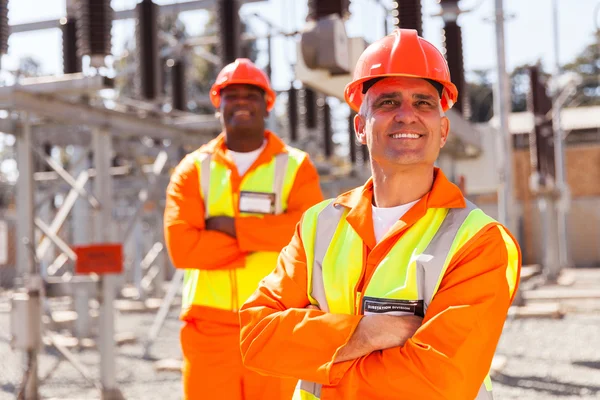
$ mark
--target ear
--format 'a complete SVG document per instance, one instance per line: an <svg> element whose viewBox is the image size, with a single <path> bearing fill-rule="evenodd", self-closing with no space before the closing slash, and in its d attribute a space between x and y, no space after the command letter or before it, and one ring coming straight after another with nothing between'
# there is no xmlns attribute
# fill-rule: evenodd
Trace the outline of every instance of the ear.
<svg viewBox="0 0 600 400"><path fill-rule="evenodd" d="M450 129L450 123L449 119L445 116L444 115L441 119L441 135L440 148L443 148L447 141L448 136Z"/></svg>
<svg viewBox="0 0 600 400"><path fill-rule="evenodd" d="M354 126L355 132L357 139L360 144L365 145L367 144L365 128L366 128L366 122L364 117L359 114L357 114L354 118Z"/></svg>

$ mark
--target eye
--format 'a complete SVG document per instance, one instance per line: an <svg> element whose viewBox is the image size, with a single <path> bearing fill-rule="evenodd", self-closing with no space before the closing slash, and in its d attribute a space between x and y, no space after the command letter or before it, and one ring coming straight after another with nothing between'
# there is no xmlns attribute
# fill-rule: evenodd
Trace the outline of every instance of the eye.
<svg viewBox="0 0 600 400"><path fill-rule="evenodd" d="M399 103L395 100L391 99L385 99L387 100L382 100L379 104L380 106L391 105L396 105Z"/></svg>
<svg viewBox="0 0 600 400"><path fill-rule="evenodd" d="M415 106L419 107L420 108L427 108L434 107L434 103L433 105L432 102L425 100L419 100L415 102Z"/></svg>

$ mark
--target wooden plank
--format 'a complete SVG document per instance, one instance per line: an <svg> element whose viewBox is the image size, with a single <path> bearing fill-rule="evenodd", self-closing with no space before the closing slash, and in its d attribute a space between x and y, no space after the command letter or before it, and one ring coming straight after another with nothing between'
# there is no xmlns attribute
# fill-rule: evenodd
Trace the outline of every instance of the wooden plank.
<svg viewBox="0 0 600 400"><path fill-rule="evenodd" d="M542 270L540 265L535 264L533 265L525 265L521 267L521 275L520 277L521 281L527 280L534 276L540 274Z"/></svg>
<svg viewBox="0 0 600 400"><path fill-rule="evenodd" d="M559 303L540 303L538 304L530 304L525 306L519 307L511 307L508 313L509 317L520 318L550 318L559 319L564 316L564 311Z"/></svg>
<svg viewBox="0 0 600 400"><path fill-rule="evenodd" d="M555 300L578 299L600 299L600 289L576 289L554 288L550 288L548 289L537 289L523 292L523 297L527 300Z"/></svg>
<svg viewBox="0 0 600 400"><path fill-rule="evenodd" d="M160 372L181 372L182 364L182 360L174 359L163 359L156 361L153 365L155 371Z"/></svg>
<svg viewBox="0 0 600 400"><path fill-rule="evenodd" d="M129 344L133 344L137 342L137 337L134 333L130 332L119 332L121 333L117 333L114 335L115 343L119 346Z"/></svg>
<svg viewBox="0 0 600 400"><path fill-rule="evenodd" d="M494 355L490 371L490 374L493 374L501 372L505 367L507 365L508 359L506 356L500 355Z"/></svg>

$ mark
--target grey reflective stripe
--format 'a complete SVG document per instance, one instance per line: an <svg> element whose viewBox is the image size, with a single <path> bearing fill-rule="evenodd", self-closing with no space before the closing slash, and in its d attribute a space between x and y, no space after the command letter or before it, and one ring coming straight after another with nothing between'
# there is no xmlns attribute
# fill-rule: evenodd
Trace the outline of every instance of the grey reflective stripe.
<svg viewBox="0 0 600 400"><path fill-rule="evenodd" d="M275 169L273 187L273 191L276 195L275 204L275 214L279 214L283 213L283 189L289 158L289 153L280 153L275 156Z"/></svg>
<svg viewBox="0 0 600 400"><path fill-rule="evenodd" d="M341 218L344 210L342 206L333 204L333 201L321 211L317 218L315 238L311 286L311 295L318 303L320 309L325 312L330 312L325 294L323 278L322 265L325 256Z"/></svg>
<svg viewBox="0 0 600 400"><path fill-rule="evenodd" d="M211 154L207 153L203 153L200 157L201 165L201 173L200 182L204 201L205 211L205 218L209 218L209 199L210 179L211 173L210 169L211 159Z"/></svg>
<svg viewBox="0 0 600 400"><path fill-rule="evenodd" d="M450 250L459 230L468 217L471 212L478 208L472 203L467 200L467 207L460 209L456 208L450 209L436 233L424 251L424 255L433 256L427 262L417 260L417 277L418 281L419 297L424 300L424 312L426 313L428 306L434 295ZM475 400L493 400L492 392L487 390L483 383Z"/></svg>
<svg viewBox="0 0 600 400"><path fill-rule="evenodd" d="M417 270L419 297L424 300L424 312L426 313L427 308L432 299L454 240L459 230L471 212L477 208L473 203L467 201L467 207L461 209L457 208L449 209L447 214L442 223L426 248L423 252L423 256L432 256L428 261L423 261L417 260Z"/></svg>
<svg viewBox="0 0 600 400"><path fill-rule="evenodd" d="M492 391L488 391L485 386L485 384L483 384L480 388L480 389L476 398L474 399L477 400L493 400L493 396Z"/></svg>
<svg viewBox="0 0 600 400"><path fill-rule="evenodd" d="M300 390L303 391L313 394L315 397L320 398L322 385L316 383L304 381L300 381Z"/></svg>

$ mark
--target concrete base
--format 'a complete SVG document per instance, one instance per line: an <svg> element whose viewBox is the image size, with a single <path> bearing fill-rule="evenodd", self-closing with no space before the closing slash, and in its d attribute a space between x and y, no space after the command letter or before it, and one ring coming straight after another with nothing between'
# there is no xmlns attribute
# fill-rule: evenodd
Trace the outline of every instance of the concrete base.
<svg viewBox="0 0 600 400"><path fill-rule="evenodd" d="M125 398L119 389L102 389L100 395L100 399L103 400L125 400Z"/></svg>

